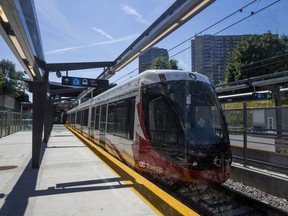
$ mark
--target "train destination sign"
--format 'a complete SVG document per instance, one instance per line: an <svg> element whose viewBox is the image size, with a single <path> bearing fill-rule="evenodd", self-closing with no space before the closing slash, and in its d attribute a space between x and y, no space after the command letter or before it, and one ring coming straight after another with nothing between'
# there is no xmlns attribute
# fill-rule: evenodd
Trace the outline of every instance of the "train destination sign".
<svg viewBox="0 0 288 216"><path fill-rule="evenodd" d="M62 85L76 86L83 87L90 87L103 88L107 88L109 84L109 80L95 79L84 78L80 77L76 77L62 76Z"/></svg>

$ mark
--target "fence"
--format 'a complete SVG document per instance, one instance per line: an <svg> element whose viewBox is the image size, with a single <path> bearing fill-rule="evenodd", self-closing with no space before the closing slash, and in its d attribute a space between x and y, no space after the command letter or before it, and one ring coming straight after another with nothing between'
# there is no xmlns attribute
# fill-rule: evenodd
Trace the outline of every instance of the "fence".
<svg viewBox="0 0 288 216"><path fill-rule="evenodd" d="M243 103L243 109L236 109L224 110L224 114L228 125L230 140L231 144L234 148L235 152L239 153L243 159L244 167L250 162L247 160L255 160L273 164L273 165L286 166L288 165L288 107L257 108L247 108L246 103ZM251 154L252 150L254 154ZM281 158L281 161L278 159Z"/></svg>
<svg viewBox="0 0 288 216"><path fill-rule="evenodd" d="M1 110L0 111L0 138L11 134L22 130L31 130L32 126L32 116L31 112L22 111L22 112L12 110L8 109L3 109Z"/></svg>

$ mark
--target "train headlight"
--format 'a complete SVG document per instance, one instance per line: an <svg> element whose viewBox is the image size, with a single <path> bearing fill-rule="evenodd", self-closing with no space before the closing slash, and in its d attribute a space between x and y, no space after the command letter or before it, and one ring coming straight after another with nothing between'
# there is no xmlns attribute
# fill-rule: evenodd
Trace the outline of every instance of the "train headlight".
<svg viewBox="0 0 288 216"><path fill-rule="evenodd" d="M192 73L189 73L189 75L192 80L196 80L196 76Z"/></svg>
<svg viewBox="0 0 288 216"><path fill-rule="evenodd" d="M222 163L221 159L217 156L216 156L213 161L214 165L218 167L221 167Z"/></svg>
<svg viewBox="0 0 288 216"><path fill-rule="evenodd" d="M198 165L198 164L195 160L192 164L193 167L197 167Z"/></svg>

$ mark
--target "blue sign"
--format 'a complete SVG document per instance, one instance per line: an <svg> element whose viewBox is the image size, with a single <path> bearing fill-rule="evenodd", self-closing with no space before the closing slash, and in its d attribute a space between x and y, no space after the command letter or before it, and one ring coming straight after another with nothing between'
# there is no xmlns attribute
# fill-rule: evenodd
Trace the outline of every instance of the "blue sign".
<svg viewBox="0 0 288 216"><path fill-rule="evenodd" d="M109 85L109 81L108 80L92 79L86 78L74 77L62 76L62 85L78 86L85 87L90 87L103 88L107 89Z"/></svg>
<svg viewBox="0 0 288 216"><path fill-rule="evenodd" d="M272 94L270 93L253 93L255 99L272 99Z"/></svg>
<svg viewBox="0 0 288 216"><path fill-rule="evenodd" d="M75 86L81 86L81 79L80 78L72 77L71 76L72 85Z"/></svg>

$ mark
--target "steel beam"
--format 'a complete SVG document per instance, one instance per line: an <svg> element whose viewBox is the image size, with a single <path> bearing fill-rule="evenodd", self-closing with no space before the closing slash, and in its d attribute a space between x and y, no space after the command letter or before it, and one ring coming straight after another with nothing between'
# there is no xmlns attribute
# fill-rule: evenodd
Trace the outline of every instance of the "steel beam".
<svg viewBox="0 0 288 216"><path fill-rule="evenodd" d="M111 67L116 64L115 63L114 61L108 61L106 62L87 62L69 63L50 63L46 64L46 70L50 72L63 71L67 71L85 69L98 68Z"/></svg>

